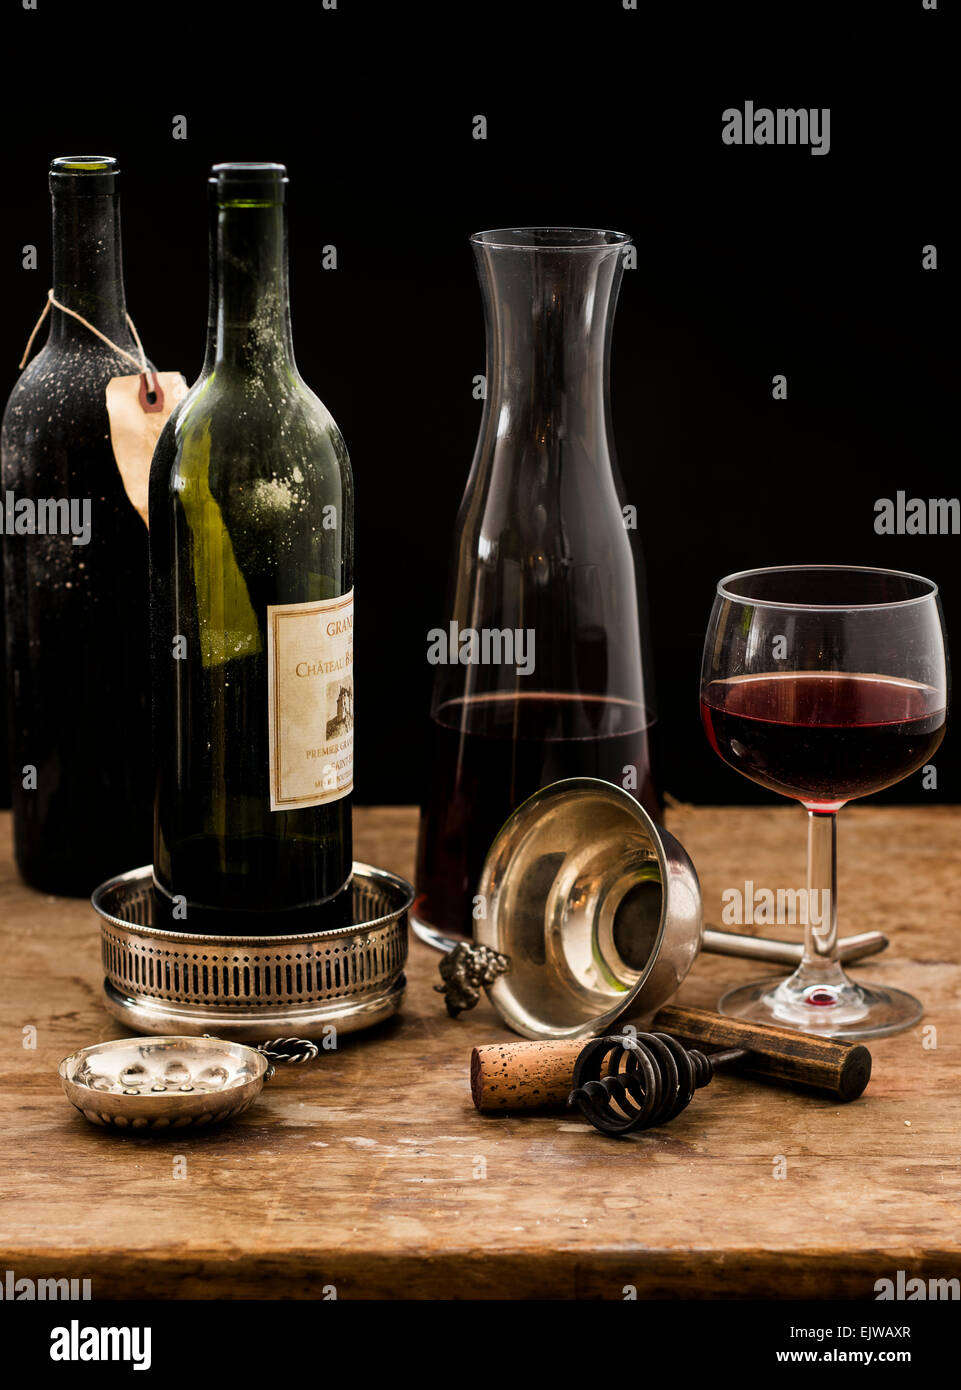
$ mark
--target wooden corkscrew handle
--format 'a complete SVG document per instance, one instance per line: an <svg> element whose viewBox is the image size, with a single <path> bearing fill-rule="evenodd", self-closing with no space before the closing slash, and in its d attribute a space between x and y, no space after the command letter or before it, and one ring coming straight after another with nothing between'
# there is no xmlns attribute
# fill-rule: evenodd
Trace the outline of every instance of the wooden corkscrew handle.
<svg viewBox="0 0 961 1390"><path fill-rule="evenodd" d="M651 1026L684 1042L728 1048L744 1048L750 1054L736 1064L738 1073L770 1078L791 1084L812 1087L845 1102L854 1100L864 1092L871 1074L872 1054L864 1045L725 1016L706 1010L669 1004L658 1011Z"/></svg>

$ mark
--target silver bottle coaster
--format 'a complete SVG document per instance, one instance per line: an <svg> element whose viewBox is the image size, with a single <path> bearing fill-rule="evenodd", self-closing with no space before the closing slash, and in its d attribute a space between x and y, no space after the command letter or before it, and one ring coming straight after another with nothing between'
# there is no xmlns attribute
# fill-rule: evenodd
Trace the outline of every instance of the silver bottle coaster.
<svg viewBox="0 0 961 1390"><path fill-rule="evenodd" d="M410 883L389 871L354 862L352 884L352 923L344 928L313 933L261 936L214 936L172 930L155 922L156 903L150 866L128 872L102 884L91 897L100 917L105 1005L110 1014L134 1032L162 1035L214 1035L234 1041L255 1042L276 1033L291 1033L305 1039L321 1039L335 1031L345 1033L372 1026L395 1014L403 997L408 941L408 912L414 896Z"/></svg>
<svg viewBox="0 0 961 1390"><path fill-rule="evenodd" d="M303 1062L318 1056L318 1048L308 1040L284 1038L255 1047L206 1036L130 1038L98 1043L76 1051L60 1063L59 1071L66 1097L87 1120L100 1127L133 1132L207 1127L238 1115L248 1108L274 1072L274 1061Z"/></svg>

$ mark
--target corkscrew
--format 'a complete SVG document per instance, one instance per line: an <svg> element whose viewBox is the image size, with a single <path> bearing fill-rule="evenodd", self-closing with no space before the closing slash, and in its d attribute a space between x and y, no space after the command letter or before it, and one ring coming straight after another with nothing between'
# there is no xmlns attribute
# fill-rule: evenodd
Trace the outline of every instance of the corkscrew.
<svg viewBox="0 0 961 1390"><path fill-rule="evenodd" d="M660 1032L609 1036L591 1041L580 1053L574 1068L573 1088L567 1100L568 1109L576 1106L597 1130L608 1135L621 1135L669 1123L690 1104L696 1089L708 1085L717 1067L746 1058L748 1049L738 1048L707 1055L696 1049L687 1049L675 1037Z"/></svg>
<svg viewBox="0 0 961 1390"><path fill-rule="evenodd" d="M688 1006L670 1005L661 1009L652 1019L650 1032L638 1032L629 1026L623 1033L588 1040L564 1039L502 1043L474 1048L471 1057L471 1092L476 1108L484 1112L536 1110L553 1107L577 1108L600 1133L616 1136L663 1125L677 1117L720 1068L735 1067L739 1073L816 1090L840 1102L854 1101L866 1088L871 1072L871 1053L863 1045L809 1035L794 1030L732 1018ZM704 1052L695 1043L715 1049Z"/></svg>

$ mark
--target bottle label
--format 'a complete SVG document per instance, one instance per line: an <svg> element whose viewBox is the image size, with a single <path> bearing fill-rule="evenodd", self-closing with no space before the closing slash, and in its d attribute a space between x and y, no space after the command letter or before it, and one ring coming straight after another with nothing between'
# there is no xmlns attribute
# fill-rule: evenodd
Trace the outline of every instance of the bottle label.
<svg viewBox="0 0 961 1390"><path fill-rule="evenodd" d="M353 591L326 601L267 606L270 807L272 811L296 809L325 804L348 795L353 789Z"/></svg>

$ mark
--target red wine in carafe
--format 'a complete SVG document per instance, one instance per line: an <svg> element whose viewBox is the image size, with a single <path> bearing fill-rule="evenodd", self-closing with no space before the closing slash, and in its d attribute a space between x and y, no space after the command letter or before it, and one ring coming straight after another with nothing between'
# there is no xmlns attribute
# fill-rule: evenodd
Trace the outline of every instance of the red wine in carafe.
<svg viewBox="0 0 961 1390"><path fill-rule="evenodd" d="M914 681L869 674L794 672L745 676L711 682L701 700L702 719L710 744L728 764L761 785L820 809L831 809L853 798L869 795L900 780L927 762L942 740L946 715L944 693Z"/></svg>
<svg viewBox="0 0 961 1390"><path fill-rule="evenodd" d="M537 692L523 695L502 693L454 699L441 706L432 722L430 756L430 792L422 814L417 874L418 892L413 915L433 935L472 936L473 900L488 848L512 811L538 789L560 779L577 776L597 777L628 788L652 815L658 812L650 765L650 726L644 710L635 703L614 698Z"/></svg>

